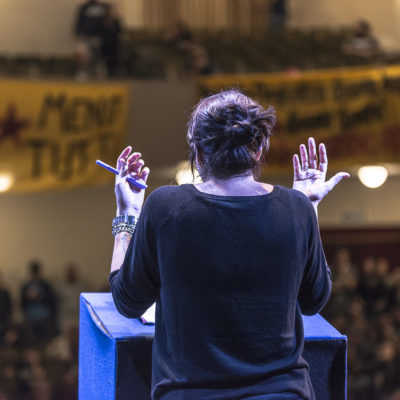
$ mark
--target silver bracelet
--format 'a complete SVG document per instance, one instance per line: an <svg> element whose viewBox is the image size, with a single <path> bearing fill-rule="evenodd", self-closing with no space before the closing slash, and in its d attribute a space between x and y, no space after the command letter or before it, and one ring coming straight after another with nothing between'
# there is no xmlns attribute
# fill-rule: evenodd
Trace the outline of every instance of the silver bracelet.
<svg viewBox="0 0 400 400"><path fill-rule="evenodd" d="M119 233L124 232L126 232L132 235L134 235L133 234L135 230L137 221L136 217L128 215L123 215L114 218L112 224L112 235L114 236Z"/></svg>
<svg viewBox="0 0 400 400"><path fill-rule="evenodd" d="M114 218L113 219L113 225L116 224L123 223L132 224L136 224L138 218L132 215L122 215Z"/></svg>

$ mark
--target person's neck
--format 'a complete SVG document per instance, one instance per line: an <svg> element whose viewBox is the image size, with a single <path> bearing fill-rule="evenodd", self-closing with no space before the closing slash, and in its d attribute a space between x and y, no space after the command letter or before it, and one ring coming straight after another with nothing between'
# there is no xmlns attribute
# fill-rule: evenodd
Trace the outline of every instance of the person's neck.
<svg viewBox="0 0 400 400"><path fill-rule="evenodd" d="M238 176L227 179L218 179L214 177L208 178L205 182L195 185L197 189L205 193L230 196L253 196L267 194L273 190L273 186L268 184L262 183L255 181L253 174L247 174L245 175Z"/></svg>

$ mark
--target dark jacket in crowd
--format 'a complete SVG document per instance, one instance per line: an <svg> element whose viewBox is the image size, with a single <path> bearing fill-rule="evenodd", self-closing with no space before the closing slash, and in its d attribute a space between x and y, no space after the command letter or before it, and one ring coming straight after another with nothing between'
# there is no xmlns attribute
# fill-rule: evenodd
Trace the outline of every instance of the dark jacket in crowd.
<svg viewBox="0 0 400 400"><path fill-rule="evenodd" d="M79 10L75 33L80 36L89 37L100 37L102 30L102 23L107 11L107 3L98 2L97 0L90 0L82 5Z"/></svg>

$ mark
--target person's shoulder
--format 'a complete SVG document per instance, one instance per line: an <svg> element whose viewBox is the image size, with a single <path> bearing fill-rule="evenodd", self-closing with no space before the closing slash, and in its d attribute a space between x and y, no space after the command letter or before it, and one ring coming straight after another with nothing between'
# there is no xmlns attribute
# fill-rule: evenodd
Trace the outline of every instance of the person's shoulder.
<svg viewBox="0 0 400 400"><path fill-rule="evenodd" d="M286 187L282 186L278 186L279 194L279 199L284 202L289 204L294 207L301 209L309 210L313 208L311 202L305 194L298 190L294 189L290 189Z"/></svg>
<svg viewBox="0 0 400 400"><path fill-rule="evenodd" d="M162 186L157 188L151 192L146 201L148 207L158 207L169 208L178 204L186 200L190 193L184 185L172 185L168 186Z"/></svg>
<svg viewBox="0 0 400 400"><path fill-rule="evenodd" d="M169 199L171 196L176 197L180 197L184 196L187 192L183 189L185 185L170 185L166 186L162 186L157 188L152 191L148 198L149 199Z"/></svg>
<svg viewBox="0 0 400 400"><path fill-rule="evenodd" d="M142 209L141 217L153 221L160 221L166 218L175 210L185 204L190 196L190 191L185 188L186 185L173 185L169 186L161 186L151 192L146 200Z"/></svg>
<svg viewBox="0 0 400 400"><path fill-rule="evenodd" d="M305 194L298 190L285 187L285 186L276 185L275 188L277 188L279 192L279 195L286 197L286 198L298 201L305 202L303 201L309 202L309 200Z"/></svg>
<svg viewBox="0 0 400 400"><path fill-rule="evenodd" d="M279 192L279 196L278 196L281 201L280 207L284 207L297 222L304 227L307 231L318 224L314 208L311 202L307 196L299 190L286 188L281 186Z"/></svg>

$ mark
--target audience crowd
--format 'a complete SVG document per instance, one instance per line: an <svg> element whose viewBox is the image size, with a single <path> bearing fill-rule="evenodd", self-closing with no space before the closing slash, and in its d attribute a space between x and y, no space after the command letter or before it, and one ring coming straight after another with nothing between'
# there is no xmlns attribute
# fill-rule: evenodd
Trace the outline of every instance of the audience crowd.
<svg viewBox="0 0 400 400"><path fill-rule="evenodd" d="M346 249L342 249L337 252L336 260L331 261L333 288L332 296L322 315L341 332L348 336L348 384L349 400L400 400L400 266L391 266L386 258L365 257L361 265L353 265L350 252Z"/></svg>
<svg viewBox="0 0 400 400"><path fill-rule="evenodd" d="M73 264L65 265L64 278L57 283L51 282L44 278L41 263L34 261L29 266L29 277L26 282L22 284L18 298L13 301L6 284L0 277L0 400L76 400L78 384L78 354L79 296L81 292L88 291L87 286L80 280L77 266Z"/></svg>
<svg viewBox="0 0 400 400"><path fill-rule="evenodd" d="M78 267L73 264L66 265L63 279L58 285L44 278L41 265L33 261L29 266L29 278L21 287L19 301L12 302L11 296L0 274L0 400L75 400L77 396L78 374L78 337L79 293L89 290L79 277ZM350 252L346 249L339 249L334 260L329 260L332 270L333 288L331 300L321 314L341 332L348 336L348 400L400 400L400 299L400 266L391 266L386 258L366 257L360 266L352 262ZM15 315L20 307L21 323L16 323Z"/></svg>

